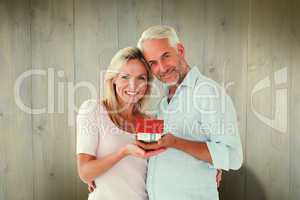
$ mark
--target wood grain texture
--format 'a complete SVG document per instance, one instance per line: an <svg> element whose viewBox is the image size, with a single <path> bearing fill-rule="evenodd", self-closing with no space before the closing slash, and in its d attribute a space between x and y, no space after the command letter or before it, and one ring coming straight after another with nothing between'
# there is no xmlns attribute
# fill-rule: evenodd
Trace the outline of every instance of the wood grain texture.
<svg viewBox="0 0 300 200"><path fill-rule="evenodd" d="M284 70L290 70L290 55L289 30L290 21L289 14L289 1L251 1L248 47L248 101L247 124L247 145L246 149L247 159L247 170L246 195L246 199L288 199L289 189L289 174L289 148L290 142L288 129L280 131L279 127L276 127L287 120L287 106L285 103L287 96L285 93L288 89L287 78ZM260 90L255 91L255 88L263 88ZM251 97L254 101L251 107ZM283 112L278 112L278 108L283 110ZM281 119L278 121L273 121L277 118Z"/></svg>
<svg viewBox="0 0 300 200"><path fill-rule="evenodd" d="M38 69L43 71L46 75L32 76L33 90L33 102L32 106L35 108L45 108L45 112L37 115L33 115L33 134L34 170L34 184L35 188L34 193L34 199L76 199L76 165L74 151L75 153L75 135L74 128L68 125L68 99L66 95L64 99L58 99L58 84L60 83L66 86L68 82L73 82L74 78L73 14L73 0L67 0L62 1L52 0L34 0L31 2L32 10L32 22L31 27L32 49L32 63L33 69ZM64 108L60 114L58 111L58 104L63 104Z"/></svg>
<svg viewBox="0 0 300 200"><path fill-rule="evenodd" d="M143 0L125 0L123 1L119 1L118 6L118 44L119 48L123 48L129 46L137 46L137 43L143 31L144 31L151 26L161 24L161 17L162 7L161 0L155 0L151 1ZM154 81L152 87L151 99L148 103L145 108L151 115L154 107L156 109L157 104L161 98L161 92L162 90L161 85L158 81Z"/></svg>
<svg viewBox="0 0 300 200"><path fill-rule="evenodd" d="M197 66L202 72L204 68L204 57L206 56L205 37L207 27L205 25L206 10L205 9L206 1L200 0L201 1L193 0L184 1L176 0L177 1L169 0L162 0L162 24L171 26L175 28L181 41L184 45L186 50L186 58L188 62L191 66Z"/></svg>
<svg viewBox="0 0 300 200"><path fill-rule="evenodd" d="M15 81L23 72L31 69L30 48L30 5L29 1L1 1L0 4L0 92L0 142L0 199L13 199L17 200L26 199L33 199L33 166L32 141L32 126L31 115L24 112L15 104L15 95L14 93ZM18 88L20 92L20 101L26 106L30 107L31 103L31 82L30 78L26 78Z"/></svg>
<svg viewBox="0 0 300 200"><path fill-rule="evenodd" d="M149 27L155 25L160 24L161 20L161 0L146 1L148 0L124 0L118 2L118 40L119 48L123 48L129 46L136 46L141 33Z"/></svg>
<svg viewBox="0 0 300 200"><path fill-rule="evenodd" d="M87 199L87 186L79 179L76 169L75 140L75 125L76 109L72 110L73 102L77 109L84 100L91 98L91 92L85 87L88 83L100 97L103 92L103 77L112 57L120 48L136 45L142 31L153 25L164 24L174 27L186 49L186 56L190 66L196 66L206 75L227 88L227 92L232 98L237 112L240 132L244 150L244 165L241 170L224 173L220 194L221 199L239 200L244 199L300 199L299 147L300 139L299 135L300 99L299 87L300 83L300 11L300 0L294 0L231 0L227 1L207 0L155 0L151 1L141 0L88 0L84 1L78 0L0 0L0 148L0 199L35 199L75 199L80 200ZM22 73L31 69L43 70L44 75L35 75L26 79L21 88L21 97L25 105L35 108L45 108L46 113L33 115L23 112L15 103L14 88L15 82ZM53 72L54 84L49 83L47 79ZM49 95L53 95L54 104L49 104ZM262 90L254 91L258 86L265 86ZM161 92L160 84L155 94ZM64 87L62 92L59 87ZM53 93L49 92L52 87Z"/></svg>
<svg viewBox="0 0 300 200"><path fill-rule="evenodd" d="M92 1L87 1L75 0L75 57L76 61L75 66L76 78L75 76L76 84L80 84L82 82L88 82L96 92L100 92L102 96L103 90L103 80L107 66L108 66L112 57L118 49L118 33L117 10L117 1L108 1L104 0L98 1L90 0ZM76 104L78 108L84 100L91 98L91 94L87 88L82 88L76 92ZM87 199L87 185L78 179L77 190L77 199Z"/></svg>
<svg viewBox="0 0 300 200"><path fill-rule="evenodd" d="M291 61L290 65L292 69L289 71L291 88L289 94L290 98L289 105L290 115L289 119L290 123L290 142L291 140L290 149L290 194L289 199L296 200L300 198L300 172L299 168L300 164L298 157L300 153L300 137L299 133L300 127L299 121L300 117L300 92L299 88L300 84L300 26L300 0L293 0L291 4L291 39L290 43L292 48L291 49Z"/></svg>
<svg viewBox="0 0 300 200"><path fill-rule="evenodd" d="M240 137L243 147L244 158L246 154L245 145L246 147L246 136L247 88L247 44L249 1L242 1L232 0L224 2L214 1L207 1L205 9L205 24L204 26L206 31L204 41L205 50L204 63L204 68L203 73L216 81L226 90L226 92L232 99L236 110ZM246 160L244 159L244 165L240 170L234 171L224 172L222 183L220 190L220 199L244 199L246 175Z"/></svg>

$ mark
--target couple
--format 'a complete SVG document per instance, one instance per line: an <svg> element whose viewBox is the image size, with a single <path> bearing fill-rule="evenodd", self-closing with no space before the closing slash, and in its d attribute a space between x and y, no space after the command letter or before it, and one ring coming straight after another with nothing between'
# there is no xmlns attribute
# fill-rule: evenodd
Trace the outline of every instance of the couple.
<svg viewBox="0 0 300 200"><path fill-rule="evenodd" d="M173 28L159 25L151 27L142 33L137 49L131 47L120 50L112 59L105 78L105 94L103 100L99 101L88 100L81 105L77 119L77 150L78 172L81 179L91 187L93 191L89 195L89 200L98 200L102 199L115 200L125 199L136 200L215 200L219 199L217 189L220 170L239 169L242 163L243 157L235 110L231 99L217 83L201 74L196 67L190 68L185 58L185 50ZM163 119L165 124L164 135L158 142L147 144L135 140L135 118L150 118L141 111L147 101L151 88L152 75L165 84L167 89L167 94L160 102L154 118Z"/></svg>

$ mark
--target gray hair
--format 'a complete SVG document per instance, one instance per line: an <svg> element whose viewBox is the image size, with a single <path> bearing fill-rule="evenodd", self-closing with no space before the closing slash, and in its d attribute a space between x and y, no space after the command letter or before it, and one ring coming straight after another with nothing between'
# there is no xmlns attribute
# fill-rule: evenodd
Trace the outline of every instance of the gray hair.
<svg viewBox="0 0 300 200"><path fill-rule="evenodd" d="M164 25L155 25L157 26L153 26L145 30L142 34L137 44L138 48L142 51L143 51L143 43L145 40L156 39L168 39L170 46L176 48L177 44L180 43L179 39L176 32L172 27Z"/></svg>

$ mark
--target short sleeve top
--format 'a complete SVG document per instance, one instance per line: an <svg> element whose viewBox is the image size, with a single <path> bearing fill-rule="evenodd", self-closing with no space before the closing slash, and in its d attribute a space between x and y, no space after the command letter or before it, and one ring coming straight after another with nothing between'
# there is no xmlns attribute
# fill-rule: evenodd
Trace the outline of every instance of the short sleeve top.
<svg viewBox="0 0 300 200"><path fill-rule="evenodd" d="M119 150L121 148L128 144L133 143L135 139L135 135L120 129L110 119L106 109L99 101L93 100L86 100L81 106L78 113L77 118L77 155L82 153L92 155L96 157L96 159L100 159ZM144 200L148 199L146 189L146 184L147 160L132 156L128 156L121 160L108 171L95 179L96 186L96 190L89 195L89 200L105 199L116 200L123 199Z"/></svg>

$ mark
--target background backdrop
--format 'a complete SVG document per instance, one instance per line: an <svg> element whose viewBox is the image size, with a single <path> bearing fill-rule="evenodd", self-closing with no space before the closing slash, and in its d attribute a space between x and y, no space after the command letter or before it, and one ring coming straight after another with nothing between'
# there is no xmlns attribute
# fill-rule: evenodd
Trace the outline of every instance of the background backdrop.
<svg viewBox="0 0 300 200"><path fill-rule="evenodd" d="M68 83L90 82L99 88L101 84L100 79L100 71L106 68L113 54L120 48L130 45L135 45L142 31L151 25L167 24L175 27L186 48L188 62L192 65L197 65L204 74L224 85L228 85L227 91L233 99L237 112L240 131L244 149L244 164L241 170L224 174L221 190L221 199L236 200L246 199L295 200L300 199L300 137L299 133L300 99L300 0L134 0L0 0L0 183L0 200L36 200L69 199L80 200L87 199L87 188L78 178L76 170L75 151L75 126L67 125L75 119L67 104L75 100L77 106L90 96L85 88L77 89L74 99L68 93ZM14 91L15 81L24 72L32 69L42 69L45 74L28 77L22 85L21 92L22 101L33 108L46 108L45 114L26 114L16 105ZM54 89L53 97L55 105L49 105L49 88ZM47 82L49 76L54 78L54 85ZM54 74L47 69L54 69ZM56 103L63 101L63 105Z"/></svg>

